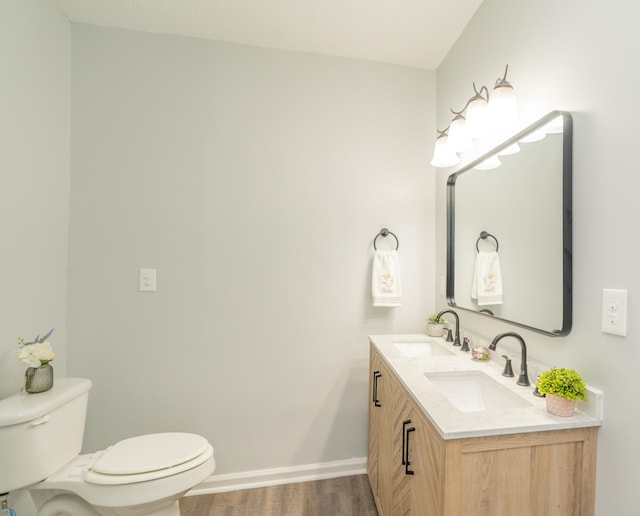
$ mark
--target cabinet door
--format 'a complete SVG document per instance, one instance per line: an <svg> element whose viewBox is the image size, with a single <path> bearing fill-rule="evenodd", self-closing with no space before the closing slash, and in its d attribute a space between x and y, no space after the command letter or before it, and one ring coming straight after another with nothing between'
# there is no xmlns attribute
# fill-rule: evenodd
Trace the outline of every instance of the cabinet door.
<svg viewBox="0 0 640 516"><path fill-rule="evenodd" d="M394 427L392 515L397 516L413 515L418 516L438 516L442 510L441 495L442 479L442 458L444 451L444 443L430 423L415 406L413 401L399 384L394 397Z"/></svg>
<svg viewBox="0 0 640 516"><path fill-rule="evenodd" d="M415 411L413 411L408 398L401 386L397 385L394 394L394 412L392 457L393 471L392 478L393 486L391 515L395 516L412 514L412 497L414 466L416 452L415 448L407 450L407 435L410 440L415 430Z"/></svg>
<svg viewBox="0 0 640 516"><path fill-rule="evenodd" d="M392 492L391 473L391 458L393 406L393 386L395 381L380 357L372 349L371 358L370 383L368 456L367 471L380 516L386 516L390 514L390 509Z"/></svg>
<svg viewBox="0 0 640 516"><path fill-rule="evenodd" d="M441 515L443 510L443 487L445 475L444 453L445 449L443 440L427 418L419 411L414 408L413 425L416 430L410 434L409 445L409 456L411 468L414 473L410 480L413 484L411 491L412 509L414 515Z"/></svg>
<svg viewBox="0 0 640 516"><path fill-rule="evenodd" d="M459 452L455 460L459 461L459 485L465 487L460 492L459 514L471 516L510 516L516 514L527 516L590 516L594 514L595 464L597 436L597 428L578 428L563 430L480 437L460 440Z"/></svg>
<svg viewBox="0 0 640 516"><path fill-rule="evenodd" d="M367 466L367 472L372 491L376 498L378 494L378 477L380 418L380 409L377 399L378 395L377 388L377 384L380 374L379 357L372 351L370 355L369 382L368 426L368 443Z"/></svg>

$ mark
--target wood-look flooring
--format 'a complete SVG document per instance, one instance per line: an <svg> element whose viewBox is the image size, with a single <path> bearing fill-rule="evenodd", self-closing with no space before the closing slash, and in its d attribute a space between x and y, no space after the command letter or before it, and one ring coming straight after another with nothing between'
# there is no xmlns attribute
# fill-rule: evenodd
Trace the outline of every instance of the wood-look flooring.
<svg viewBox="0 0 640 516"><path fill-rule="evenodd" d="M366 475L352 476L236 491L206 495L184 497L180 501L182 516L378 516L368 480Z"/></svg>

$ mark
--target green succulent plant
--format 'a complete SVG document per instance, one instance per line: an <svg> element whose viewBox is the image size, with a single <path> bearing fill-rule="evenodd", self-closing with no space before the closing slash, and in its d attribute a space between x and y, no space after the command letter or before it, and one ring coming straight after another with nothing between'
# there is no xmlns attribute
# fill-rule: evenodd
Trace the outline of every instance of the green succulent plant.
<svg viewBox="0 0 640 516"><path fill-rule="evenodd" d="M445 322L445 320L443 317L437 318L438 314L438 312L434 312L434 313L430 315L427 319L427 322L437 324L441 324Z"/></svg>
<svg viewBox="0 0 640 516"><path fill-rule="evenodd" d="M586 386L580 374L572 369L554 367L541 373L536 384L539 392L543 394L551 394L563 397L572 400L587 400L586 395Z"/></svg>

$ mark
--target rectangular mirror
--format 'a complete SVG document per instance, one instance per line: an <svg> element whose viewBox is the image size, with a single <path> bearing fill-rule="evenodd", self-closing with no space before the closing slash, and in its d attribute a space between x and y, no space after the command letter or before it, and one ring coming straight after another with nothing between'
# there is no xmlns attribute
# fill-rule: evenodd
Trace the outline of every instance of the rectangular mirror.
<svg viewBox="0 0 640 516"><path fill-rule="evenodd" d="M569 334L572 318L572 122L569 112L553 111L489 152L469 163L448 177L447 186L447 301L450 306L473 311L548 335L559 336ZM518 153L504 155L515 143L521 148ZM484 169L497 158L501 164L496 168Z"/></svg>

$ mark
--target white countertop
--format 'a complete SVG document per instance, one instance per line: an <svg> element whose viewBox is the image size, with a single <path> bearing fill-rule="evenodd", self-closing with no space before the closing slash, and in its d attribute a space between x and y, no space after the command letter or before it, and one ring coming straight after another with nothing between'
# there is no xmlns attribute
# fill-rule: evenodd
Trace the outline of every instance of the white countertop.
<svg viewBox="0 0 640 516"><path fill-rule="evenodd" d="M405 335L373 335L369 337L372 344L378 350L388 366L392 369L443 438L448 439L542 431L598 426L602 424L601 414L602 392L589 388L588 395L590 403L578 402L575 415L570 417L555 416L547 412L545 399L533 395L535 378L529 374L532 385L528 388L516 384L520 364L519 357L513 360L514 377L502 377L502 366L490 360L484 361L472 360L469 352L462 352L459 347L454 347L442 338L435 338L419 334ZM526 407L497 410L462 412L443 396L424 373L472 371L481 371L530 404ZM398 350L394 344L398 342L422 342L429 341L453 351L453 355L409 358Z"/></svg>

